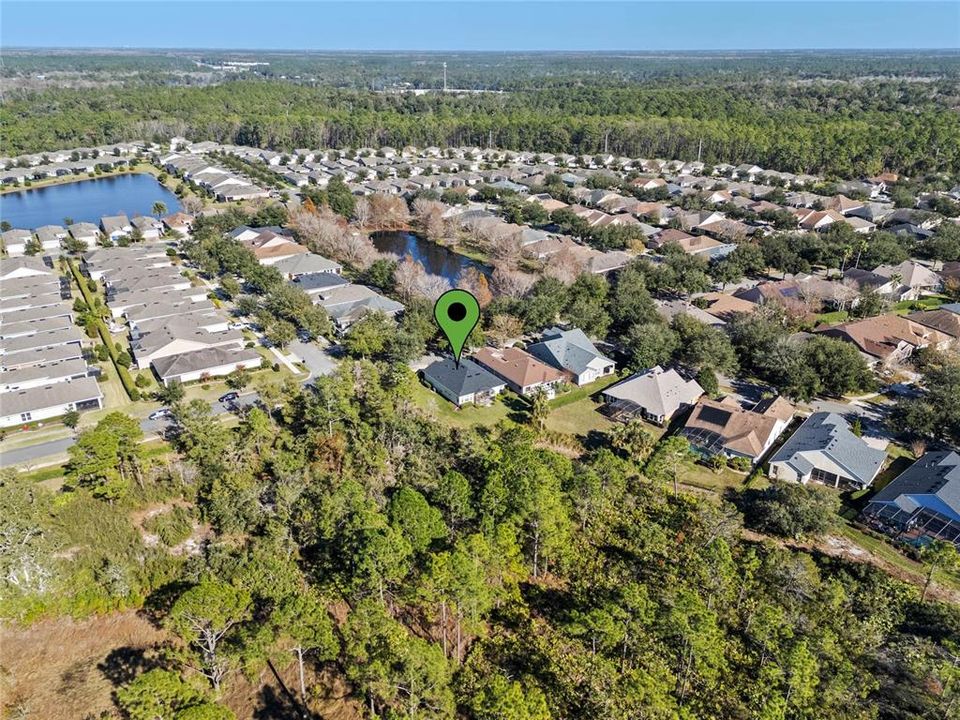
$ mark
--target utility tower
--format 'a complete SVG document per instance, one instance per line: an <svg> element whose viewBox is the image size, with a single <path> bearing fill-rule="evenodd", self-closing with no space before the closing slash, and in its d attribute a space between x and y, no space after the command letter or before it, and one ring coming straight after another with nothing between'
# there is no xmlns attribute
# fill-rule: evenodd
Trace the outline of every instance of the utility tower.
<svg viewBox="0 0 960 720"><path fill-rule="evenodd" d="M444 61L442 65L443 69L443 92L447 92L447 63Z"/></svg>

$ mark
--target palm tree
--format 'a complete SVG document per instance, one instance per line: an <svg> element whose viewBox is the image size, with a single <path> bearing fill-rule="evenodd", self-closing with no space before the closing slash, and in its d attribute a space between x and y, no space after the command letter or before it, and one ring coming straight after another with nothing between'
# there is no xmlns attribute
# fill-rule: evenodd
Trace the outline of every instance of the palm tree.
<svg viewBox="0 0 960 720"><path fill-rule="evenodd" d="M545 428L547 418L550 412L549 398L547 392L541 387L536 390L531 399L531 405L529 413L529 420L538 432L543 432Z"/></svg>
<svg viewBox="0 0 960 720"><path fill-rule="evenodd" d="M157 216L158 220L160 219L162 215L166 214L168 210L167 206L162 201L158 201L153 204L152 209L152 213Z"/></svg>

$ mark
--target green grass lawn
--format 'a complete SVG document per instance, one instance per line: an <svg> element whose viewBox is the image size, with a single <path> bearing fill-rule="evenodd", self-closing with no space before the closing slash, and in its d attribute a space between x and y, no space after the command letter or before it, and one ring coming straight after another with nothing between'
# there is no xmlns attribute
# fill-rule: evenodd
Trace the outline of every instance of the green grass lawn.
<svg viewBox="0 0 960 720"><path fill-rule="evenodd" d="M682 484L713 491L721 495L729 488L741 489L747 486L760 489L769 485L768 479L763 474L758 474L747 484L748 474L735 472L727 467L718 473L711 469L693 461L685 462L680 472L679 480Z"/></svg>
<svg viewBox="0 0 960 720"><path fill-rule="evenodd" d="M510 419L511 415L519 416L524 401L511 393L501 394L489 407L469 405L459 409L454 405L422 384L416 383L413 389L413 399L416 404L442 422L457 427L467 427L475 425L493 426L502 421Z"/></svg>
<svg viewBox="0 0 960 720"><path fill-rule="evenodd" d="M594 430L604 432L609 431L615 424L599 412L601 405L588 396L583 396L559 407L553 408L546 421L546 428L552 431L581 436L585 436L588 432Z"/></svg>
<svg viewBox="0 0 960 720"><path fill-rule="evenodd" d="M921 578L925 577L925 570L922 564L906 556L889 543L871 536L850 525L844 523L837 530L837 534L845 538L876 557L906 572ZM960 578L955 574L946 574L939 572L935 577L936 582L956 590L960 590Z"/></svg>
<svg viewBox="0 0 960 720"><path fill-rule="evenodd" d="M849 317L848 311L844 310L840 310L821 314L816 316L816 320L817 324L835 324L845 322Z"/></svg>
<svg viewBox="0 0 960 720"><path fill-rule="evenodd" d="M615 373L599 379L585 386L576 386L568 385L566 391L562 391L550 402L551 408L557 409L569 404L575 403L594 394L619 381L623 378L619 373Z"/></svg>
<svg viewBox="0 0 960 720"><path fill-rule="evenodd" d="M919 298L919 300L913 301L908 300L897 303L892 308L894 312L901 315L905 315L918 310L930 310L939 308L942 305L951 301L951 299L943 295L930 295Z"/></svg>

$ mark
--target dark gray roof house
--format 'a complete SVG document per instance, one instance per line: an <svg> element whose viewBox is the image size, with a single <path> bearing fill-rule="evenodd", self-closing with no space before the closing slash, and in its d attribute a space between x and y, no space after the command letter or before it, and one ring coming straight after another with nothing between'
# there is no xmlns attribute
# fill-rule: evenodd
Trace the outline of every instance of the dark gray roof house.
<svg viewBox="0 0 960 720"><path fill-rule="evenodd" d="M873 447L852 432L846 420L836 413L818 412L808 417L800 427L770 459L770 476L777 479L794 481L805 484L811 480L838 487L842 485L862 488L870 485L880 470L886 457L886 452Z"/></svg>
<svg viewBox="0 0 960 720"><path fill-rule="evenodd" d="M433 363L423 370L421 374L424 381L438 393L451 402L459 406L470 403L486 403L505 389L507 383L471 360L464 358L458 366L452 358L444 358Z"/></svg>
<svg viewBox="0 0 960 720"><path fill-rule="evenodd" d="M335 288L345 286L351 284L349 280L343 276L332 272L317 272L300 275L289 281L292 286L298 288L311 295Z"/></svg>
<svg viewBox="0 0 960 720"><path fill-rule="evenodd" d="M877 528L905 538L914 540L924 537L947 540L960 545L960 453L948 450L927 453L875 495L864 510L864 518Z"/></svg>

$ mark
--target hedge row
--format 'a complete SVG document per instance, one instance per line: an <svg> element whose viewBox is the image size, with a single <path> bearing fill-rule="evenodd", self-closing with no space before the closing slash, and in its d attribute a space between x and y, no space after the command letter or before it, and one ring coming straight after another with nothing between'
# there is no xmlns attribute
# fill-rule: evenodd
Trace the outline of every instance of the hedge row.
<svg viewBox="0 0 960 720"><path fill-rule="evenodd" d="M105 346L122 384L130 399L134 401L141 399L141 394L127 368L118 363L118 353L109 333L108 329L102 319L98 318L97 327L101 340ZM93 309L95 305L87 285L86 279L69 258L67 261L76 282L89 308Z"/></svg>

